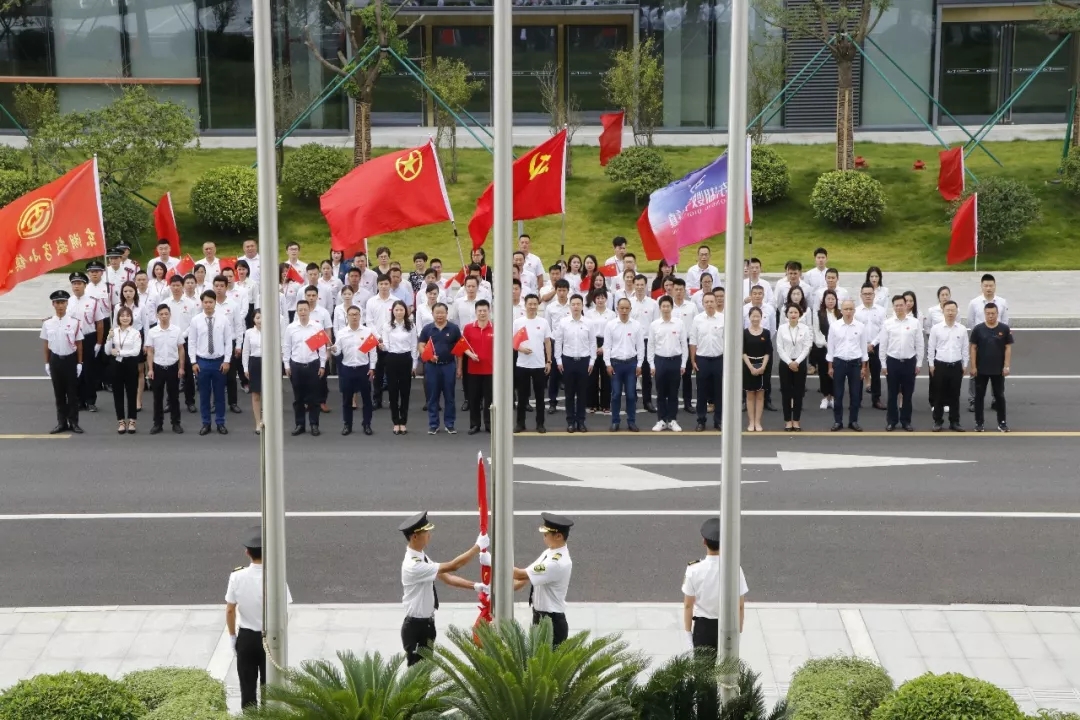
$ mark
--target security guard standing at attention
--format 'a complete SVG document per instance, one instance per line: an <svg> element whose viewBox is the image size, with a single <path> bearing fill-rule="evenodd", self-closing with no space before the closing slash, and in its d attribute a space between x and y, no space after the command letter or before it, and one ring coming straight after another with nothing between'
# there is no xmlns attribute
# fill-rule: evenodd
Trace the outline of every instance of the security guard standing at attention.
<svg viewBox="0 0 1080 720"><path fill-rule="evenodd" d="M49 434L57 434L68 430L77 434L84 433L79 424L79 406L78 379L83 369L83 343L79 319L67 315L69 292L58 290L49 295L56 315L44 321L40 336L44 343L45 374L52 380L58 423Z"/></svg>
<svg viewBox="0 0 1080 720"><path fill-rule="evenodd" d="M452 574L464 566L473 558L487 551L490 543L487 534L479 535L474 546L450 562L436 563L429 559L425 551L435 526L427 519L427 510L408 519L399 526L408 543L401 571L405 616L401 630L402 644L407 656L407 665L411 667L422 659L418 651L420 647L433 645L437 635L434 614L440 606L434 580L439 579L448 585L477 592L491 593L488 586L478 582L474 583Z"/></svg>
<svg viewBox="0 0 1080 720"><path fill-rule="evenodd" d="M226 623L236 656L237 671L241 693L241 709L257 706L259 685L266 685L266 656L263 644L263 577L261 528L254 527L243 545L251 562L248 566L238 568L230 575L226 595ZM287 602L292 603L291 593L286 586Z"/></svg>
<svg viewBox="0 0 1080 720"><path fill-rule="evenodd" d="M720 609L720 519L715 517L705 521L701 527L701 532L707 552L704 559L694 560L688 564L682 588L684 596L684 629L693 648L711 648L714 652L718 646L718 620ZM745 598L748 588L744 574L740 566L739 626L742 633L745 610Z"/></svg>
<svg viewBox="0 0 1080 720"><path fill-rule="evenodd" d="M568 626L565 613L567 593L572 571L572 561L566 544L570 528L575 524L571 519L546 512L541 514L542 524L539 529L548 549L527 569L514 569L515 590L523 587L526 582L531 583L529 602L533 609L532 624L537 626L545 616L551 620L553 632L553 645L556 647L568 638Z"/></svg>

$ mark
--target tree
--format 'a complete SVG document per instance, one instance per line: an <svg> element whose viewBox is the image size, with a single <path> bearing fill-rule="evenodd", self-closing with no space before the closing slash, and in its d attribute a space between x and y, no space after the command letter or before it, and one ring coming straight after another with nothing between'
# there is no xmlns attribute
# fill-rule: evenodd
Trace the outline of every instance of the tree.
<svg viewBox="0 0 1080 720"><path fill-rule="evenodd" d="M275 133L279 138L307 108L314 98L311 92L306 89L298 90L292 80L291 69L287 66L275 67L273 78L274 95ZM284 155L285 145L283 141L276 149L276 168L277 178L280 183L284 163Z"/></svg>
<svg viewBox="0 0 1080 720"><path fill-rule="evenodd" d="M612 55L612 66L603 76L603 83L609 103L616 108L625 108L628 122L633 128L635 143L652 146L655 129L661 125L663 120L663 61L652 37L632 47L614 51Z"/></svg>
<svg viewBox="0 0 1080 720"><path fill-rule="evenodd" d="M747 111L750 118L756 117L763 112L783 86L786 76L786 49L782 38L771 36L761 40L751 40L749 47L749 56L747 94ZM755 146L763 142L766 129L765 124L767 116L775 109L770 106L769 111L753 126L747 129Z"/></svg>
<svg viewBox="0 0 1080 720"><path fill-rule="evenodd" d="M336 64L326 57L314 41L309 26L304 26L304 43L323 66L342 77L348 76L358 62L373 48L378 48L377 52L353 74L344 86L347 94L355 100L354 121L354 164L359 165L371 159L371 114L375 85L381 73L392 69L391 49L400 56L407 53L406 37L420 19L399 34L395 14L404 4L391 12L384 7L385 0L374 0L361 8L345 8L336 0L327 0L327 6L348 35L351 47L356 49L356 56L351 60L339 51Z"/></svg>
<svg viewBox="0 0 1080 720"><path fill-rule="evenodd" d="M853 65L865 40L873 31L883 14L892 5L892 0L806 0L796 3L789 0L755 0L755 6L758 13L766 22L785 31L790 39L811 38L827 44L837 69L836 133L836 170L850 170L854 167L853 114Z"/></svg>
<svg viewBox="0 0 1080 720"><path fill-rule="evenodd" d="M40 180L40 165L42 150L38 134L41 128L58 114L58 104L55 92L52 88L47 87L39 89L31 85L15 86L13 93L16 116L28 134L28 148L31 161L31 177L35 180Z"/></svg>
<svg viewBox="0 0 1080 720"><path fill-rule="evenodd" d="M441 100L456 112L465 106L476 92L482 88L483 82L470 80L471 70L463 61L445 57L438 57L433 61L425 60L423 70L426 83ZM431 103L436 129L436 145L439 149L450 147L450 164L446 179L451 183L457 183L457 122L453 114L449 111L422 87L417 85L417 95L421 100Z"/></svg>
<svg viewBox="0 0 1080 720"><path fill-rule="evenodd" d="M571 93L564 103L561 98L558 68L554 62L548 62L537 74L542 107L549 116L549 127L552 137L565 128L567 135L566 178L572 177L572 144L573 136L583 123L577 96Z"/></svg>
<svg viewBox="0 0 1080 720"><path fill-rule="evenodd" d="M1057 34L1080 33L1080 0L1044 0L1044 5L1038 9L1042 27L1048 32ZM1071 85L1074 93L1080 94L1080 38L1072 38L1071 49L1073 56L1071 61L1072 69ZM1080 145L1080 101L1074 103L1072 122L1071 146L1075 147Z"/></svg>

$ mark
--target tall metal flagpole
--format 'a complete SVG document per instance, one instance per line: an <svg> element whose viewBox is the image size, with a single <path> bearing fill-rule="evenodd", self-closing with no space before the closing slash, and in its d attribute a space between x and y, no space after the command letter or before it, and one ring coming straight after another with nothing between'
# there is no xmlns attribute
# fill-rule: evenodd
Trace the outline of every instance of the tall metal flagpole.
<svg viewBox="0 0 1080 720"><path fill-rule="evenodd" d="M493 548L494 582L494 616L497 621L513 619L513 571L514 561L513 493L512 376L512 273L513 253L516 244L513 237L512 202L512 89L511 20L512 0L494 0L493 17L494 53L493 79L494 107L494 252L495 281L494 324L495 329L493 435L494 459L494 527Z"/></svg>
<svg viewBox="0 0 1080 720"><path fill-rule="evenodd" d="M739 617L741 513L741 375L743 346L742 321L742 302L735 301L742 295L730 296L725 309L725 356L723 386L723 412L721 512L721 567L720 580L721 614L719 626L720 658L726 661L737 661L739 657L740 622ZM746 121L746 99L748 60L749 0L732 0L728 143L728 183L725 262L729 287L741 287L744 248L747 162ZM726 702L737 693L735 677L721 677L721 692Z"/></svg>
<svg viewBox="0 0 1080 720"><path fill-rule="evenodd" d="M282 387L279 354L281 330L278 312L265 312L262 327L263 346L270 350L264 354L262 397L265 427L263 433L265 499L263 512L264 612L265 643L270 655L267 665L267 681L273 683L281 681L279 667L288 667L285 513L284 504ZM271 300L266 308L271 308L278 291L278 236L277 195L272 73L272 38L269 0L254 0L252 21L254 46L258 191L258 227L261 276L260 296Z"/></svg>

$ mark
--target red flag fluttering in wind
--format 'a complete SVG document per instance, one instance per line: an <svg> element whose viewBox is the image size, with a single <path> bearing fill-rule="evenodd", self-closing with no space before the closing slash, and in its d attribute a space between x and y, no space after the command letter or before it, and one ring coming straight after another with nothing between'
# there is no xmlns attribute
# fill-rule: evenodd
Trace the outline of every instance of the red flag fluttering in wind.
<svg viewBox="0 0 1080 720"><path fill-rule="evenodd" d="M429 338L420 355L420 359L424 362L429 362L434 360L436 356L432 340Z"/></svg>
<svg viewBox="0 0 1080 720"><path fill-rule="evenodd" d="M169 242L171 255L176 257L180 256L180 237L175 218L171 197L171 193L167 192L159 201L153 213L156 233L159 240L164 239Z"/></svg>
<svg viewBox="0 0 1080 720"><path fill-rule="evenodd" d="M592 281L592 276L588 275L583 275L580 284L580 290L587 292L591 289Z"/></svg>
<svg viewBox="0 0 1080 720"><path fill-rule="evenodd" d="M289 266L286 276L286 280L289 281L295 282L302 285L304 284L304 279L296 269L295 267Z"/></svg>
<svg viewBox="0 0 1080 720"><path fill-rule="evenodd" d="M471 351L473 350L463 335L452 348L451 353L456 357L462 357L467 351Z"/></svg>
<svg viewBox="0 0 1080 720"><path fill-rule="evenodd" d="M965 186L964 147L960 146L949 150L939 151L939 157L940 163L938 185L938 189L944 200L952 202L960 198L964 192Z"/></svg>
<svg viewBox="0 0 1080 720"><path fill-rule="evenodd" d="M377 337L373 333L368 335L359 347L358 350L363 353L369 353L377 348L379 342Z"/></svg>
<svg viewBox="0 0 1080 720"><path fill-rule="evenodd" d="M609 264L599 267L599 273L605 277L612 278L617 277L619 273L617 265L613 264Z"/></svg>
<svg viewBox="0 0 1080 720"><path fill-rule="evenodd" d="M602 113L600 119L603 129L599 137L600 153L600 166L606 166L610 159L620 154L622 146L622 134L625 112L620 111L613 113Z"/></svg>
<svg viewBox="0 0 1080 720"><path fill-rule="evenodd" d="M462 268L457 274L447 280L444 285L444 290L449 290L455 282L463 286L467 274L465 268Z"/></svg>
<svg viewBox="0 0 1080 720"><path fill-rule="evenodd" d="M956 264L975 257L977 263L978 247L978 225L977 192L962 203L955 214L952 221L950 245L947 254L947 265Z"/></svg>
<svg viewBox="0 0 1080 720"><path fill-rule="evenodd" d="M225 269L229 268L233 269L235 275L237 259L235 256L231 258L219 258L219 271L223 273Z"/></svg>
<svg viewBox="0 0 1080 720"><path fill-rule="evenodd" d="M168 279L171 280L172 276L177 275L182 278L193 271L195 263L190 255L185 255L169 274Z"/></svg>
<svg viewBox="0 0 1080 720"><path fill-rule="evenodd" d="M305 341L307 346L314 352L317 352L322 347L332 344L329 336L325 330L320 330Z"/></svg>
<svg viewBox="0 0 1080 720"><path fill-rule="evenodd" d="M637 222L637 227L644 251L647 260L660 260L664 259L664 254L655 235L648 217L648 208L647 205Z"/></svg>
<svg viewBox="0 0 1080 720"><path fill-rule="evenodd" d="M482 452L479 451L477 465L477 485L479 517L479 533L487 534L489 521L485 462ZM485 593L479 593L479 608L480 613L474 627L481 622L493 622L491 597ZM481 565L480 582L490 587L492 580L492 567Z"/></svg>

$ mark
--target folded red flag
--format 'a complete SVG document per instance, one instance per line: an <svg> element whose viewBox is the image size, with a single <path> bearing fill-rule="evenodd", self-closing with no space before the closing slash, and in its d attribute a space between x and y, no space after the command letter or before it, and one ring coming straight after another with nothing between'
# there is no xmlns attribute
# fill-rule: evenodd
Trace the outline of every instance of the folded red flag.
<svg viewBox="0 0 1080 720"><path fill-rule="evenodd" d="M600 267L599 272L606 277L615 277L619 274L617 266L614 264L609 264Z"/></svg>
<svg viewBox="0 0 1080 720"><path fill-rule="evenodd" d="M580 290L588 292L591 288L592 280L591 276L586 275L582 279L580 285Z"/></svg>
<svg viewBox="0 0 1080 720"><path fill-rule="evenodd" d="M622 144L622 134L625 114L623 110L613 113L602 113L600 118L603 130L600 136L600 166L606 166L609 160L621 152Z"/></svg>
<svg viewBox="0 0 1080 720"><path fill-rule="evenodd" d="M377 348L379 343L377 337L373 334L369 334L359 347L359 351L363 353L368 353Z"/></svg>
<svg viewBox="0 0 1080 720"><path fill-rule="evenodd" d="M424 362L429 362L434 360L436 356L432 340L429 338L420 355L420 359Z"/></svg>
<svg viewBox="0 0 1080 720"><path fill-rule="evenodd" d="M665 293L662 287L652 291L651 295L654 300L659 300L659 298L663 297Z"/></svg>
<svg viewBox="0 0 1080 720"><path fill-rule="evenodd" d="M459 357L463 356L468 351L472 351L471 347L465 338L461 337L454 346L451 351L454 356Z"/></svg>
<svg viewBox="0 0 1080 720"><path fill-rule="evenodd" d="M529 339L529 336L527 331L527 327L523 326L513 335L512 341L514 350L519 350L521 345Z"/></svg>
<svg viewBox="0 0 1080 720"><path fill-rule="evenodd" d="M300 274L294 267L290 266L286 276L286 280L302 284L304 283L304 279Z"/></svg>
<svg viewBox="0 0 1080 720"><path fill-rule="evenodd" d="M332 343L329 336L325 330L320 330L305 341L307 345L312 351L316 352L321 348Z"/></svg>

